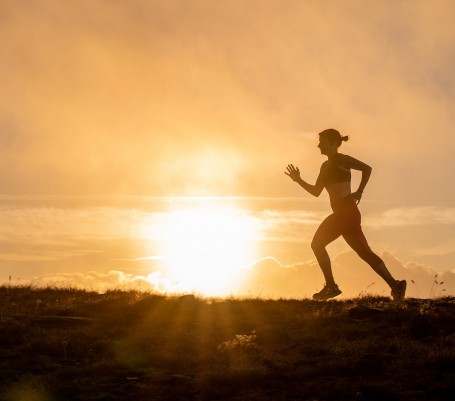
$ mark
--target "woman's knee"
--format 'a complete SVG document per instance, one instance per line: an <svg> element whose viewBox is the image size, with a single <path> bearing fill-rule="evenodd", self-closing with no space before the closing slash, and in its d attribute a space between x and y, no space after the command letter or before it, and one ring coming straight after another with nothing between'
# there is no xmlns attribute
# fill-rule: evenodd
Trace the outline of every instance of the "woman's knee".
<svg viewBox="0 0 455 401"><path fill-rule="evenodd" d="M316 255L326 253L325 246L326 245L314 238L313 239L311 243L311 247L313 251Z"/></svg>

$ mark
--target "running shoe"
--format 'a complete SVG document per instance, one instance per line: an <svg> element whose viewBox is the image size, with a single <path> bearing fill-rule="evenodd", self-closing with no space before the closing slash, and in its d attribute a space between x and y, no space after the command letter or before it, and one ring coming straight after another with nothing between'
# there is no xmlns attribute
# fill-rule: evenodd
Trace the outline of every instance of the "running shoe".
<svg viewBox="0 0 455 401"><path fill-rule="evenodd" d="M319 292L314 294L313 297L314 300L320 300L324 301L337 296L341 294L342 293L339 289L337 285L331 286L329 286L325 285L323 289Z"/></svg>
<svg viewBox="0 0 455 401"><path fill-rule="evenodd" d="M397 280L394 287L392 288L391 295L394 301L400 301L404 299L406 290L407 284L406 280Z"/></svg>

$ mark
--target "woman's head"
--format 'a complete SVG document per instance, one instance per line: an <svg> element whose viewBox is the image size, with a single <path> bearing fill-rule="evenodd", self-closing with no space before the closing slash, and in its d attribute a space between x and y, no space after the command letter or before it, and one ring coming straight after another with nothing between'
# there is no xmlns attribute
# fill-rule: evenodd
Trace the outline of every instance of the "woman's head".
<svg viewBox="0 0 455 401"><path fill-rule="evenodd" d="M331 128L323 131L319 133L319 136L320 140L325 140L331 143L334 143L339 147L343 141L346 141L350 138L347 136L342 136L339 131Z"/></svg>
<svg viewBox="0 0 455 401"><path fill-rule="evenodd" d="M318 147L320 148L322 154L329 155L337 152L338 147L340 146L342 142L348 140L348 136L342 136L337 130L333 129L327 129L319 133L319 143Z"/></svg>

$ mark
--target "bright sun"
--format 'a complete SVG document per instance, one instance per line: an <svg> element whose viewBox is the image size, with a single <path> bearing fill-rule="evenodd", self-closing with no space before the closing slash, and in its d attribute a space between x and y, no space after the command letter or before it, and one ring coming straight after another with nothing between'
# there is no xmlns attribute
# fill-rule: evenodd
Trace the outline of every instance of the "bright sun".
<svg viewBox="0 0 455 401"><path fill-rule="evenodd" d="M253 243L257 233L256 219L235 208L204 204L199 207L170 212L163 227L164 253L167 257L168 273L171 279L175 281L179 291L190 292L198 292L206 295L219 296L234 293L236 285L240 282L248 264L252 261Z"/></svg>

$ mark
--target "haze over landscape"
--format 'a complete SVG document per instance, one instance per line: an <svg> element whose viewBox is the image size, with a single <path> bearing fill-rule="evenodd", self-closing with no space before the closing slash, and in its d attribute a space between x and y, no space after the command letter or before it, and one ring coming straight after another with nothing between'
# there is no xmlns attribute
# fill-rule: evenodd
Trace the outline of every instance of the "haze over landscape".
<svg viewBox="0 0 455 401"><path fill-rule="evenodd" d="M210 295L247 294L266 296L309 296L324 281L309 247L313 233L330 210L326 193L316 200L282 174L288 163L299 166L303 178L313 183L324 159L317 148L317 133L332 126L351 139L339 150L373 166L373 174L360 204L364 230L372 246L394 273L409 280L409 296L429 297L455 294L455 188L452 183L454 138L455 3L449 1L265 0L233 1L133 0L128 2L103 0L57 1L0 0L0 8L0 248L0 282L78 285L96 289L135 285L160 291L195 291ZM386 287L341 239L328 248L334 259L334 271L346 296L354 296L368 289L377 294L386 294ZM354 173L353 189L360 178Z"/></svg>

